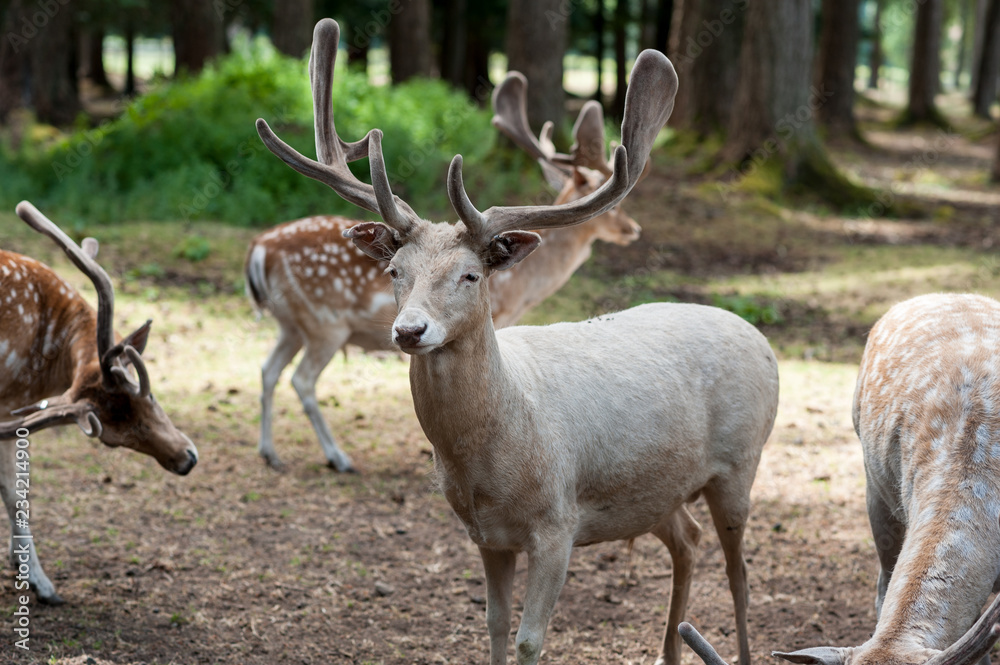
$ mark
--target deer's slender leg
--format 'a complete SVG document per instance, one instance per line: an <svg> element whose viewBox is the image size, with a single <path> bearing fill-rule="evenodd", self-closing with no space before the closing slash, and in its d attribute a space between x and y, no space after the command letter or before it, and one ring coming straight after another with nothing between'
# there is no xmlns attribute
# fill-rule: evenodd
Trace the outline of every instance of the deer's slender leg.
<svg viewBox="0 0 1000 665"><path fill-rule="evenodd" d="M743 538L749 511L749 488L744 491L743 483L722 481L709 486L704 492L726 561L726 571L732 596L734 601L736 626L739 646L739 665L750 665L750 654L747 627L747 617L749 601L749 589L746 566L743 556Z"/></svg>
<svg viewBox="0 0 1000 665"><path fill-rule="evenodd" d="M31 516L28 510L29 502L17 494L18 486L16 470L16 449L15 440L0 441L0 492L10 520L12 533L10 551L10 562L17 573L16 582L26 580L40 602L48 604L60 604L64 602L56 592L54 586L44 572L37 556L29 525ZM20 484L20 489L30 491L30 477ZM17 511L24 511L20 516Z"/></svg>
<svg viewBox="0 0 1000 665"><path fill-rule="evenodd" d="M292 383L300 398L303 407L312 424L330 466L341 472L353 472L354 468L350 459L338 446L319 408L315 393L315 385L320 375L336 352L346 343L351 331L345 328L327 332L325 339L315 341L307 340L304 354L293 375Z"/></svg>
<svg viewBox="0 0 1000 665"><path fill-rule="evenodd" d="M261 420L260 425L260 436L258 448L259 453L271 467L280 468L281 462L274 448L272 430L273 400L275 387L283 370L291 361L302 346L302 336L297 330L282 326L279 333L279 340L262 366Z"/></svg>
<svg viewBox="0 0 1000 665"><path fill-rule="evenodd" d="M480 548L486 578L487 596L487 623L490 640L490 665L505 665L507 646L511 624L511 605L516 556L514 552L491 550Z"/></svg>
<svg viewBox="0 0 1000 665"><path fill-rule="evenodd" d="M873 487L873 483L867 482L866 499L869 518L880 566L877 586L876 605L876 616L878 621L891 577L901 550L906 532L906 527L893 515L891 510Z"/></svg>
<svg viewBox="0 0 1000 665"><path fill-rule="evenodd" d="M672 514L652 531L667 547L670 553L672 562L672 591L668 616L662 649L654 665L680 665L681 644L678 626L684 618L689 596L697 549L701 534L701 527L683 504L679 509Z"/></svg>
<svg viewBox="0 0 1000 665"><path fill-rule="evenodd" d="M536 665L541 654L543 642L550 617L558 597L564 584L572 549L572 538L566 537L545 542L536 549L528 553L528 571L524 610L515 643L517 665Z"/></svg>

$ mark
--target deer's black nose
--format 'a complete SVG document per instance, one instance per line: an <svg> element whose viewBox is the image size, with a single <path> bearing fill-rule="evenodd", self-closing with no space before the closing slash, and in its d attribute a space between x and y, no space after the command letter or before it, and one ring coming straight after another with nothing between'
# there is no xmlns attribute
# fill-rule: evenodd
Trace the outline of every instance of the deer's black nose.
<svg viewBox="0 0 1000 665"><path fill-rule="evenodd" d="M396 343L401 347L411 347L416 346L420 343L421 337L427 329L427 324L425 323L418 326L396 326L394 329Z"/></svg>

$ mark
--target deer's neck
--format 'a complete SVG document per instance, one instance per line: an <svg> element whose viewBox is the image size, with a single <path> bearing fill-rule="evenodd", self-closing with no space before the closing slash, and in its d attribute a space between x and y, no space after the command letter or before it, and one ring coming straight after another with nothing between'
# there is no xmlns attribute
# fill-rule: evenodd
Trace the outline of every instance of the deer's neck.
<svg viewBox="0 0 1000 665"><path fill-rule="evenodd" d="M920 502L920 507L911 513L905 541L889 583L880 619L873 640L888 645L910 648L944 649L965 633L978 616L1000 571L1000 539L996 525L997 515L988 507L996 501L969 502L958 497L952 498L945 493ZM989 480L966 476L959 484L968 484L973 493L979 488L991 486Z"/></svg>
<svg viewBox="0 0 1000 665"><path fill-rule="evenodd" d="M427 355L414 356L411 360L410 379L415 409L424 432L443 461L459 470L477 463L494 452L485 448L486 443L509 437L530 422L525 396L512 368L504 361L491 319L487 313L474 331Z"/></svg>
<svg viewBox="0 0 1000 665"><path fill-rule="evenodd" d="M526 312L558 290L590 256L595 234L588 224L552 229L545 232L541 245L534 253L508 271L496 273L490 277L491 305L496 328L512 325Z"/></svg>

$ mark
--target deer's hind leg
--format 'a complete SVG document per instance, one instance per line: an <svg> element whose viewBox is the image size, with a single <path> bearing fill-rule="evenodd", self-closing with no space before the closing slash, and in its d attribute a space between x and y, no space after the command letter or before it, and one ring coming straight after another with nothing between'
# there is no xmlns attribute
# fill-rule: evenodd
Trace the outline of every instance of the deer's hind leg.
<svg viewBox="0 0 1000 665"><path fill-rule="evenodd" d="M651 531L666 545L670 553L672 562L672 590L668 616L662 648L655 665L679 665L681 648L678 626L685 616L690 590L698 544L701 536L701 527L683 505Z"/></svg>

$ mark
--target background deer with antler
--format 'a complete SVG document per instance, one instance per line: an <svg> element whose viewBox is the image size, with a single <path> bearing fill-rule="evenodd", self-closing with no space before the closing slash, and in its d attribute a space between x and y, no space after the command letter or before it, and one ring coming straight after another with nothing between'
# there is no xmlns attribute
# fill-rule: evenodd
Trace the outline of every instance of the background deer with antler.
<svg viewBox="0 0 1000 665"><path fill-rule="evenodd" d="M645 50L636 60L628 90L621 145L616 149L610 177L596 192L574 202L550 206L496 207L480 213L463 189L461 156L454 157L448 178L448 194L462 222L453 225L422 220L389 189L378 128L354 144L338 138L331 118L331 86L340 27L328 18L316 26L310 63L319 161L306 158L278 139L262 119L257 129L268 148L296 171L330 185L342 198L381 215L385 223L363 222L345 232L368 256L388 262L398 312L393 324L393 341L411 356L410 379L416 413L434 449L435 469L444 494L480 550L486 576L491 665L506 663L516 553L528 553L528 583L515 644L518 664L532 665L539 660L549 619L564 581L573 547L653 533L666 544L675 562L673 595L659 663L680 663L676 628L686 604L699 528L684 506L701 494L707 500L723 549L735 607L742 663L749 664L746 616L748 587L742 552L751 485L776 413L778 386L776 359L763 335L739 317L716 308L654 303L586 322L495 330L490 314L488 277L521 261L541 243L539 235L523 229L555 228L584 222L609 210L626 196L640 176L656 136L671 113L677 81L672 65L661 53ZM355 179L347 162L368 155L373 185Z"/></svg>
<svg viewBox="0 0 1000 665"><path fill-rule="evenodd" d="M774 655L802 665L971 665L982 659L988 665L988 652L1000 632L1000 596L977 623L977 619L991 592L1000 588L1000 373L1000 302L975 295L936 294L918 297L894 306L871 329L862 359L853 404L853 420L864 454L868 515L880 564L876 600L877 625L870 639L858 647L821 647ZM722 662L689 626L685 628L695 648L712 665Z"/></svg>
<svg viewBox="0 0 1000 665"><path fill-rule="evenodd" d="M342 234L359 221L336 216L321 216L285 223L252 239L244 269L248 294L259 309L271 312L279 326L279 340L262 366L261 425L258 452L272 468L282 466L273 443L273 398L279 376L301 348L305 350L291 381L317 435L329 466L340 471L354 470L348 455L339 447L319 409L315 388L318 378L338 350L348 343L370 350L392 350L391 324L396 312L385 262L374 262ZM525 313L558 290L589 257L595 240L625 245L639 238L640 227L617 206L582 225L544 230L538 250L525 261L490 278L491 313L497 329L515 324ZM525 77L515 72L493 91L494 125L537 159L549 183L559 191L554 205L575 201L595 191L610 175L601 105L590 101L581 111L573 131L575 142L570 154L558 154L548 139L552 125L548 122L539 141L530 132L527 121Z"/></svg>
<svg viewBox="0 0 1000 665"><path fill-rule="evenodd" d="M14 414L14 420L0 420L0 491L12 525L12 557L15 543L28 543L28 582L39 601L49 603L63 602L40 565L29 529L15 518L17 511L15 441L18 431L28 430L32 434L44 428L75 423L87 434L112 447L124 446L153 457L167 470L184 476L197 464L197 450L188 437L176 429L152 395L149 377L141 355L146 345L151 321L118 342L113 329L114 294L109 277L96 262L97 242L88 238L82 249L27 201L18 204L16 213L35 230L50 237L94 284L99 302L96 312L79 294L48 267L28 257L0 250L0 368L0 419Z"/></svg>

